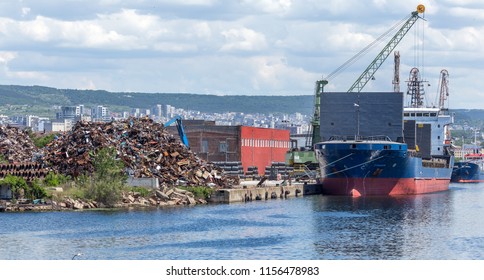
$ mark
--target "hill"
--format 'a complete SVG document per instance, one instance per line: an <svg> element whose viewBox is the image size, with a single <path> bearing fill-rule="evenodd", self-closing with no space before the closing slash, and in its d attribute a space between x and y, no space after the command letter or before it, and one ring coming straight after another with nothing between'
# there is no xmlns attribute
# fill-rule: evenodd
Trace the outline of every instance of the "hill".
<svg viewBox="0 0 484 280"><path fill-rule="evenodd" d="M100 105L117 108L149 108L156 104L168 104L174 107L210 113L236 112L253 113L292 113L299 112L305 114L312 114L312 109L314 101L314 97L310 95L299 96L220 96L203 94L183 93L148 93L126 92L111 92L100 90L89 90L59 89L47 87L35 86L0 85L0 106L15 105L24 105L40 107L51 107L54 105L65 106L83 104L88 107L93 106Z"/></svg>
<svg viewBox="0 0 484 280"><path fill-rule="evenodd" d="M83 104L88 107L99 105L108 106L112 110L127 111L131 108L149 108L156 104L171 105L175 107L209 113L240 112L247 113L285 113L289 114L297 112L312 116L314 99L313 95L289 96L246 96L242 95L234 96L221 96L204 94L184 93L149 93L127 92L110 92L102 90L92 90L58 89L49 87L35 86L0 85L0 109L4 108L0 113L15 113L19 114L26 113L33 114L42 112L51 116L56 112L52 109L53 105L64 106ZM484 128L484 110L476 109L452 109L451 112L455 114L455 123L464 124L481 129ZM14 107L11 111L5 112L7 107ZM23 110L17 107L27 106Z"/></svg>

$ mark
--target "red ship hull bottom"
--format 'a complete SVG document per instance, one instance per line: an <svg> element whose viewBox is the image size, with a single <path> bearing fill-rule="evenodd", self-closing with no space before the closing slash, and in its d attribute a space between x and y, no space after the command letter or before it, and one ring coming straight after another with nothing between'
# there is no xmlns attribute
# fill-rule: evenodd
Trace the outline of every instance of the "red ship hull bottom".
<svg viewBox="0 0 484 280"><path fill-rule="evenodd" d="M322 181L322 186L323 194L330 195L356 196L389 195L412 195L445 191L449 188L450 179L439 179L435 178L427 179L405 178L324 178Z"/></svg>

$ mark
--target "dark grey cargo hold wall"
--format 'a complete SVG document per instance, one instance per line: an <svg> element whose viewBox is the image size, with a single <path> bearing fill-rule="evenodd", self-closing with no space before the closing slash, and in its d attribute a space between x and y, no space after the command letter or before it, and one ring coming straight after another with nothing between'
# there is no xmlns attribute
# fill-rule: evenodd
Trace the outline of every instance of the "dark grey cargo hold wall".
<svg viewBox="0 0 484 280"><path fill-rule="evenodd" d="M320 123L321 140L324 141L335 135L342 136L353 136L357 134L357 127L359 122L359 136L371 136L384 135L389 136L393 141L402 140L403 120L403 93L389 92L362 92L358 93L338 92L326 92L321 94Z"/></svg>

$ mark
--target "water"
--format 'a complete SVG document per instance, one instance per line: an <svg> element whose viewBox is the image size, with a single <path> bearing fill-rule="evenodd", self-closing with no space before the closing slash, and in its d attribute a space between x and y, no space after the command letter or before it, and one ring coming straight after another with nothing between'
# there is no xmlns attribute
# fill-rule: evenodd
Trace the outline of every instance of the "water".
<svg viewBox="0 0 484 280"><path fill-rule="evenodd" d="M225 205L217 205L147 210L86 211L31 213L0 213L0 259L29 260L71 259L76 253L83 253L78 259L129 260L188 260L209 259L232 260L240 259L251 260L267 259L271 260L306 259L319 260L376 259L407 260L446 259L484 260L484 184L452 184L449 191L425 195L402 197L378 197L356 198L322 196L318 195L297 198Z"/></svg>

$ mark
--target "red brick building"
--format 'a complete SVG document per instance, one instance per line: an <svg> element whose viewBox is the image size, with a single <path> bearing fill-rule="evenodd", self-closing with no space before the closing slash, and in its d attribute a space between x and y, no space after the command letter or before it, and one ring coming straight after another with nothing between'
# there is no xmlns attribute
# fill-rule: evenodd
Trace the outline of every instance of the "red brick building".
<svg viewBox="0 0 484 280"><path fill-rule="evenodd" d="M284 162L286 153L290 146L290 134L289 130L285 130L244 126L217 126L214 121L192 120L184 120L183 122L191 150L197 154L202 159L212 162L241 162L245 173L250 166L256 166L260 175L264 174L265 168L275 162ZM176 127L169 127L170 131L176 135Z"/></svg>

